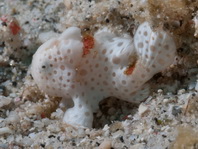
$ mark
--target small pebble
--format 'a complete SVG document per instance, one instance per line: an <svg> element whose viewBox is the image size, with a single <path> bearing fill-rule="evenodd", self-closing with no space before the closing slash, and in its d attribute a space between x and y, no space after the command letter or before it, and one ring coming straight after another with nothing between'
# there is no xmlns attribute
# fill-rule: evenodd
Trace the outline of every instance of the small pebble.
<svg viewBox="0 0 198 149"><path fill-rule="evenodd" d="M0 108L6 105L9 105L12 101L12 99L8 97L2 96L0 94Z"/></svg>
<svg viewBox="0 0 198 149"><path fill-rule="evenodd" d="M132 145L129 149L144 149L146 147L144 145L139 143L139 144Z"/></svg>
<svg viewBox="0 0 198 149"><path fill-rule="evenodd" d="M157 93L158 92L159 93L163 93L163 90L162 89L158 89Z"/></svg>
<svg viewBox="0 0 198 149"><path fill-rule="evenodd" d="M178 91L178 95L184 94L186 90L185 89L181 89Z"/></svg>
<svg viewBox="0 0 198 149"><path fill-rule="evenodd" d="M111 149L111 141L109 140L105 140L100 144L99 149Z"/></svg>
<svg viewBox="0 0 198 149"><path fill-rule="evenodd" d="M2 127L4 128L0 128L0 135L7 134L12 134L13 132L10 128L6 127Z"/></svg>
<svg viewBox="0 0 198 149"><path fill-rule="evenodd" d="M166 98L162 101L165 103L168 103L169 101L170 100Z"/></svg>
<svg viewBox="0 0 198 149"><path fill-rule="evenodd" d="M155 132L154 131L152 128L149 128L148 132L151 133Z"/></svg>
<svg viewBox="0 0 198 149"><path fill-rule="evenodd" d="M175 117L176 116L182 112L181 107L177 106L173 106L172 109L172 113Z"/></svg>
<svg viewBox="0 0 198 149"><path fill-rule="evenodd" d="M198 80L196 81L195 90L198 91Z"/></svg>
<svg viewBox="0 0 198 149"><path fill-rule="evenodd" d="M113 138L116 139L124 135L124 132L121 130L120 130L116 131L116 132L112 134Z"/></svg>
<svg viewBox="0 0 198 149"><path fill-rule="evenodd" d="M138 137L139 136L134 134L130 136L129 139L129 140L134 141L138 138Z"/></svg>
<svg viewBox="0 0 198 149"><path fill-rule="evenodd" d="M4 149L8 148L8 144L0 144L0 148Z"/></svg>
<svg viewBox="0 0 198 149"><path fill-rule="evenodd" d="M143 104L142 104L139 106L138 113L141 117L146 113L149 111L149 107Z"/></svg>

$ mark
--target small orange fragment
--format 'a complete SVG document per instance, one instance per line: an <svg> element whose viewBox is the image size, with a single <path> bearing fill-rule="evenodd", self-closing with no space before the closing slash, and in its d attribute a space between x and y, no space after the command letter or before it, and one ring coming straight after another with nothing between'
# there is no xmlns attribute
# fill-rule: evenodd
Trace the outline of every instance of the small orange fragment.
<svg viewBox="0 0 198 149"><path fill-rule="evenodd" d="M94 40L93 36L89 35L84 35L82 41L84 46L83 49L83 56L89 54L91 49L94 47Z"/></svg>
<svg viewBox="0 0 198 149"><path fill-rule="evenodd" d="M46 114L45 113L41 113L41 115L40 115L42 119L45 118L46 118Z"/></svg>
<svg viewBox="0 0 198 149"><path fill-rule="evenodd" d="M125 75L131 75L133 73L135 66L136 65L129 65L128 67L124 72Z"/></svg>
<svg viewBox="0 0 198 149"><path fill-rule="evenodd" d="M17 33L19 32L21 28L20 27L15 21L11 21L13 22L10 22L9 27L13 35L19 34Z"/></svg>

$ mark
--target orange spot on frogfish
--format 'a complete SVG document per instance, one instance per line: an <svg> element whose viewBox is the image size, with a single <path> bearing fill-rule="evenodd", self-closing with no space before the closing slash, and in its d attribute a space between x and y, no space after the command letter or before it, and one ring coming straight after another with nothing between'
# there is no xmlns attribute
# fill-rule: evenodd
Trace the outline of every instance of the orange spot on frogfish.
<svg viewBox="0 0 198 149"><path fill-rule="evenodd" d="M89 54L91 49L94 47L94 40L93 36L87 34L85 35L84 35L82 40L84 48L83 46L83 56Z"/></svg>
<svg viewBox="0 0 198 149"><path fill-rule="evenodd" d="M124 72L125 75L131 75L133 73L135 66L136 65L129 65L128 67Z"/></svg>

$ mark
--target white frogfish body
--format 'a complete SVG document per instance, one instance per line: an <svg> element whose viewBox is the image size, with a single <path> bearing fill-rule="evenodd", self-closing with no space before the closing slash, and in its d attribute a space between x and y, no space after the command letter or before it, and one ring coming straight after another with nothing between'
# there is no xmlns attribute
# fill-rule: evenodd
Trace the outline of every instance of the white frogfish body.
<svg viewBox="0 0 198 149"><path fill-rule="evenodd" d="M118 37L106 29L97 32L94 36L88 35L81 35L80 29L76 27L71 27L67 29L61 34L59 38L49 40L40 47L35 54L32 61L31 72L34 79L40 89L47 94L53 96L58 96L69 102L73 100L74 106L65 112L64 121L69 124L88 127L92 127L93 116L93 112L98 109L99 102L106 97L113 96L129 102L141 102L146 97L144 93L144 84L155 74L166 69L174 60L176 48L173 38L167 33L165 31L159 30L155 32L150 28L149 24L146 22L139 26L133 39L131 36Z"/></svg>

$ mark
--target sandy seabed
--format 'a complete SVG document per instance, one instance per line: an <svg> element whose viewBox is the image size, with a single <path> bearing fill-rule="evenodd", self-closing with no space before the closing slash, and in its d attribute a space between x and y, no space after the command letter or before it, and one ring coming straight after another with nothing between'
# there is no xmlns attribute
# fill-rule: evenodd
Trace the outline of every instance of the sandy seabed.
<svg viewBox="0 0 198 149"><path fill-rule="evenodd" d="M150 0L146 1L130 0L111 0L107 1L103 0L64 0L30 0L26 1L22 0L0 0L0 148L66 148L70 149L75 148L93 149L91 148L110 149L167 149L172 148L179 149L183 148L188 149L198 149L198 134L197 130L198 102L198 91L197 77L198 69L197 65L198 41L198 3L195 1L187 0L183 1L177 0L167 0L166 2ZM162 28L171 32L177 44L177 56L174 63L165 71L157 74L147 83L151 91L148 98L139 105L125 102L121 100L113 98L104 99L100 104L100 109L94 115L93 129L83 128L78 128L63 124L62 120L65 109L59 106L60 98L46 96L36 86L29 72L32 56L40 45L50 38L58 35L71 26L78 26L85 32L92 34L99 29L107 27L120 36L126 34L133 36L139 24L147 20L152 25L153 29Z"/></svg>

